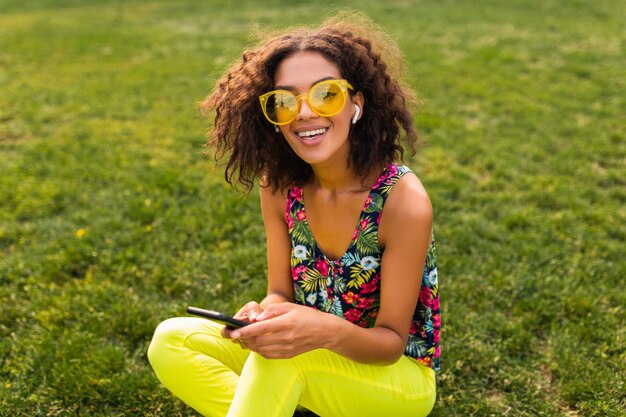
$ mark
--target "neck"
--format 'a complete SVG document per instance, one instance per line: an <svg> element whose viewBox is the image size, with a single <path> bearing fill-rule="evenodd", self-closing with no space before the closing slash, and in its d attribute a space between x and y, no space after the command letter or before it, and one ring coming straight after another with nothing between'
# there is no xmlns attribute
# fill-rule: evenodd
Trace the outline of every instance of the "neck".
<svg viewBox="0 0 626 417"><path fill-rule="evenodd" d="M345 192L356 192L365 190L370 188L376 180L380 172L380 168L373 169L364 182L362 178L355 172L353 168L348 166L347 162L341 165L335 164L312 165L313 173L312 185L321 190L334 194L339 194Z"/></svg>
<svg viewBox="0 0 626 417"><path fill-rule="evenodd" d="M316 165L312 167L314 175L313 181L313 185L321 189L331 192L337 193L349 189L353 189L356 183L360 183L360 179L353 169L349 167L345 164L342 166L327 164L324 166Z"/></svg>

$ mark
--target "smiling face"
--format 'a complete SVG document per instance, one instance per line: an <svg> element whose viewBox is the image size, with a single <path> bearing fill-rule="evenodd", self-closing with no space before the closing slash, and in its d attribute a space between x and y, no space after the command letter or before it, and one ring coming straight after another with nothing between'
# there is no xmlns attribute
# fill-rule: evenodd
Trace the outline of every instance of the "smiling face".
<svg viewBox="0 0 626 417"><path fill-rule="evenodd" d="M296 154L303 160L314 167L347 165L350 151L348 136L352 118L356 110L355 103L363 109L362 96L358 93L348 98L342 111L331 117L321 117L311 110L305 98L300 100L300 110L294 121L279 128ZM317 52L306 51L294 54L286 58L278 65L274 78L275 89L282 89L290 91L297 95L307 94L312 86L325 79L342 79L342 75L336 65Z"/></svg>

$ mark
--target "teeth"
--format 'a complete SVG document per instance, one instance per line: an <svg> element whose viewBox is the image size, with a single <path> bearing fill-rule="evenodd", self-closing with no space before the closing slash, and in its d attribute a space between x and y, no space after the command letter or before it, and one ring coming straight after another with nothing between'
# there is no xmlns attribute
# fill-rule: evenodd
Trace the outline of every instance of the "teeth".
<svg viewBox="0 0 626 417"><path fill-rule="evenodd" d="M324 128L320 128L322 129L317 129L315 130L298 132L298 136L302 138L306 137L310 137L322 134L327 130Z"/></svg>

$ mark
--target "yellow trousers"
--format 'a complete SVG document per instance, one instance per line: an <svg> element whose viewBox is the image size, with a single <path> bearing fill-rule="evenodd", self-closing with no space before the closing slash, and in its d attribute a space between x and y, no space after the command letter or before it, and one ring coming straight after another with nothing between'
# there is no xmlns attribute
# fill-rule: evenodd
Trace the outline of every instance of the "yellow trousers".
<svg viewBox="0 0 626 417"><path fill-rule="evenodd" d="M148 358L158 378L173 394L205 416L252 417L291 417L299 404L323 417L357 416L362 417L406 416L411 417L427 416L436 401L435 371L404 355L396 364L385 366L361 364L325 349L314 350L289 359L266 359L239 346L220 334L222 326L207 319L183 317L168 319L158 326L148 351Z"/></svg>

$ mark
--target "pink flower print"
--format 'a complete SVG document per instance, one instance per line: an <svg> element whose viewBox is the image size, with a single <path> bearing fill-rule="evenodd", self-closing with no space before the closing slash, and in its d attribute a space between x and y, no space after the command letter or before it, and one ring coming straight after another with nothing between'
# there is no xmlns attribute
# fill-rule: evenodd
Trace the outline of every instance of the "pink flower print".
<svg viewBox="0 0 626 417"><path fill-rule="evenodd" d="M422 286L420 290L419 296L419 300L425 307L430 308L431 306L431 298L430 289L426 286Z"/></svg>
<svg viewBox="0 0 626 417"><path fill-rule="evenodd" d="M435 346L434 357L435 358L441 357L440 356L440 348L438 345L436 348Z"/></svg>
<svg viewBox="0 0 626 417"><path fill-rule="evenodd" d="M359 224L360 228L360 230L365 230L369 223L369 221L366 217L365 219L362 219Z"/></svg>
<svg viewBox="0 0 626 417"><path fill-rule="evenodd" d="M376 222L377 225L381 223L380 222L382 215L382 211L380 211L377 217Z"/></svg>
<svg viewBox="0 0 626 417"><path fill-rule="evenodd" d="M291 269L292 273L292 277L295 281L305 273L307 268L303 265L300 265L296 267Z"/></svg>
<svg viewBox="0 0 626 417"><path fill-rule="evenodd" d="M358 235L358 228L354 230L352 238L352 241L355 241Z"/></svg>
<svg viewBox="0 0 626 417"><path fill-rule="evenodd" d="M325 261L320 258L318 258L315 267L320 273L324 277L328 276L329 268L329 267L326 261Z"/></svg>
<svg viewBox="0 0 626 417"><path fill-rule="evenodd" d="M358 301L357 308L362 309L369 309L373 303L374 302L374 298L360 298Z"/></svg>
<svg viewBox="0 0 626 417"><path fill-rule="evenodd" d="M344 313L344 317L349 321L353 323L357 323L360 319L362 314L362 312L358 310L353 308Z"/></svg>
<svg viewBox="0 0 626 417"><path fill-rule="evenodd" d="M300 221L302 221L306 219L306 215L304 210L299 210L296 214L296 218Z"/></svg>
<svg viewBox="0 0 626 417"><path fill-rule="evenodd" d="M440 308L440 304L439 297L437 297L432 300L431 307L434 310L439 310Z"/></svg>
<svg viewBox="0 0 626 417"><path fill-rule="evenodd" d="M417 329L414 322L411 322L409 331L410 332L408 333L413 335L417 333Z"/></svg>
<svg viewBox="0 0 626 417"><path fill-rule="evenodd" d="M303 193L302 189L298 187L294 187L291 191L290 193L290 197L298 202L302 200L303 194Z"/></svg>
<svg viewBox="0 0 626 417"><path fill-rule="evenodd" d="M378 178L373 188L377 188L392 175L396 175L394 174L397 173L397 168L396 170L395 165L389 165L385 172Z"/></svg>
<svg viewBox="0 0 626 417"><path fill-rule="evenodd" d="M436 328L440 328L441 324L441 318L439 314L432 316L433 326Z"/></svg>
<svg viewBox="0 0 626 417"><path fill-rule="evenodd" d="M364 294L372 293L378 289L378 283L380 279L380 275L377 274L370 281L363 284L362 284L360 292Z"/></svg>
<svg viewBox="0 0 626 417"><path fill-rule="evenodd" d="M433 333L433 341L434 343L438 343L440 340L440 331L436 330Z"/></svg>
<svg viewBox="0 0 626 417"><path fill-rule="evenodd" d="M290 230L292 229L295 223L292 217L288 214L286 216L286 221Z"/></svg>

